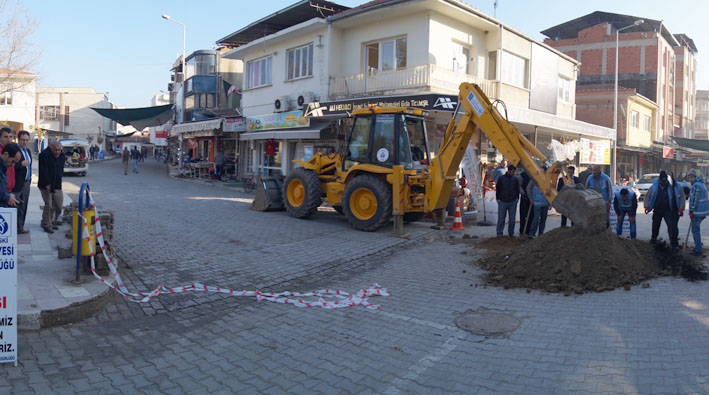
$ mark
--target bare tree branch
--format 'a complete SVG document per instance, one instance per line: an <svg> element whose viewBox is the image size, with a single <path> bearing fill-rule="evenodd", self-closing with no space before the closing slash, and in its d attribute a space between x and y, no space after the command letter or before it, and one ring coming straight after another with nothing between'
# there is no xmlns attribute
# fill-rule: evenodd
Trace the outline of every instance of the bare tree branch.
<svg viewBox="0 0 709 395"><path fill-rule="evenodd" d="M32 79L22 78L23 73L31 73L34 66L39 58L39 52L36 46L31 40L35 30L36 23L20 0L0 0L0 94L15 89L20 89L25 85L30 83Z"/></svg>

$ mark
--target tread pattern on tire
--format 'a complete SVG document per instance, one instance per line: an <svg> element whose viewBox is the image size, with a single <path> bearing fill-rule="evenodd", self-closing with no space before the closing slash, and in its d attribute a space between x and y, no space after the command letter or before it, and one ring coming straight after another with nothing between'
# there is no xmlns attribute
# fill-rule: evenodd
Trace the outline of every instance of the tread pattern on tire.
<svg viewBox="0 0 709 395"><path fill-rule="evenodd" d="M302 168L295 168L292 172L286 179L282 187L282 193L284 205L288 213L293 217L302 219L307 218L316 212L322 201L322 193L320 181L318 177L313 171ZM303 203L297 207L292 206L288 199L287 189L290 182L296 178L300 180L305 189L305 197Z"/></svg>
<svg viewBox="0 0 709 395"><path fill-rule="evenodd" d="M371 232L379 229L390 221L392 216L392 197L391 186L386 182L375 176L367 174L363 174L356 177L350 181L345 188L343 199L343 208L346 216L351 225L356 229ZM373 217L368 220L359 220L351 211L349 201L352 193L359 188L366 188L373 192L377 199L377 210Z"/></svg>

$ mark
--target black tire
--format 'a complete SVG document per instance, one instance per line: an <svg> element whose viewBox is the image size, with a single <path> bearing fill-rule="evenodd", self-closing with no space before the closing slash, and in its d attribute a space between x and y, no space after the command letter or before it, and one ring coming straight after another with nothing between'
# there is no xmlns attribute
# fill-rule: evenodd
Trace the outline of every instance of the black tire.
<svg viewBox="0 0 709 395"><path fill-rule="evenodd" d="M343 207L339 205L332 206L336 212L341 215L344 215Z"/></svg>
<svg viewBox="0 0 709 395"><path fill-rule="evenodd" d="M246 193L250 193L255 189L256 185L256 183L254 182L247 181L245 182L244 183L243 188Z"/></svg>
<svg viewBox="0 0 709 395"><path fill-rule="evenodd" d="M351 225L356 229L371 232L379 229L390 221L392 216L392 197L391 186L386 182L376 176L365 174L356 177L349 182L345 188L343 199L343 208L346 216ZM376 202L376 211L367 218L364 218L353 213L353 207L352 194L367 193L367 191L372 194ZM355 208L355 211L359 209Z"/></svg>
<svg viewBox="0 0 709 395"><path fill-rule="evenodd" d="M282 187L282 197L284 205L289 214L294 217L303 219L309 217L317 211L317 209L322 202L322 193L320 181L318 177L313 171L302 168L295 168L291 174L287 177ZM289 195L289 186L299 189L299 198L293 197L293 190ZM300 190L301 186L303 190Z"/></svg>
<svg viewBox="0 0 709 395"><path fill-rule="evenodd" d="M416 222L424 218L426 214L427 213L421 212L408 212L403 215L403 221L407 223Z"/></svg>

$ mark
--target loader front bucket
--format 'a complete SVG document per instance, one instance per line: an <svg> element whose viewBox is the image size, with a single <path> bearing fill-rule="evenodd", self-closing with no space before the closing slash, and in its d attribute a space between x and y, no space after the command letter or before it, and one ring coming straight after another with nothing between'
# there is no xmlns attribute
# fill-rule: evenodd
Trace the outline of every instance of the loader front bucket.
<svg viewBox="0 0 709 395"><path fill-rule="evenodd" d="M565 186L558 194L552 204L556 211L569 218L575 226L579 226L589 233L600 233L606 230L608 214L606 203L601 194L594 190L585 188L579 184L573 185Z"/></svg>
<svg viewBox="0 0 709 395"><path fill-rule="evenodd" d="M282 199L282 192L283 176L266 176L258 180L254 199L250 208L256 211L283 211L285 208Z"/></svg>

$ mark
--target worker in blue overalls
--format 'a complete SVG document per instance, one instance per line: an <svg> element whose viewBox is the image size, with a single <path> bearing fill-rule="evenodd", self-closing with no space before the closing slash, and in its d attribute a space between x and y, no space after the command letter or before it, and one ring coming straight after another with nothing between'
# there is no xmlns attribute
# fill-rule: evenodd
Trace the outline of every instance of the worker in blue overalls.
<svg viewBox="0 0 709 395"><path fill-rule="evenodd" d="M615 198L613 203L615 211L617 215L617 221L616 232L620 237L622 234L623 222L626 215L628 216L630 225L630 235L631 239L636 239L636 231L637 227L636 222L636 213L638 204L636 194L628 188L623 188L615 193Z"/></svg>

